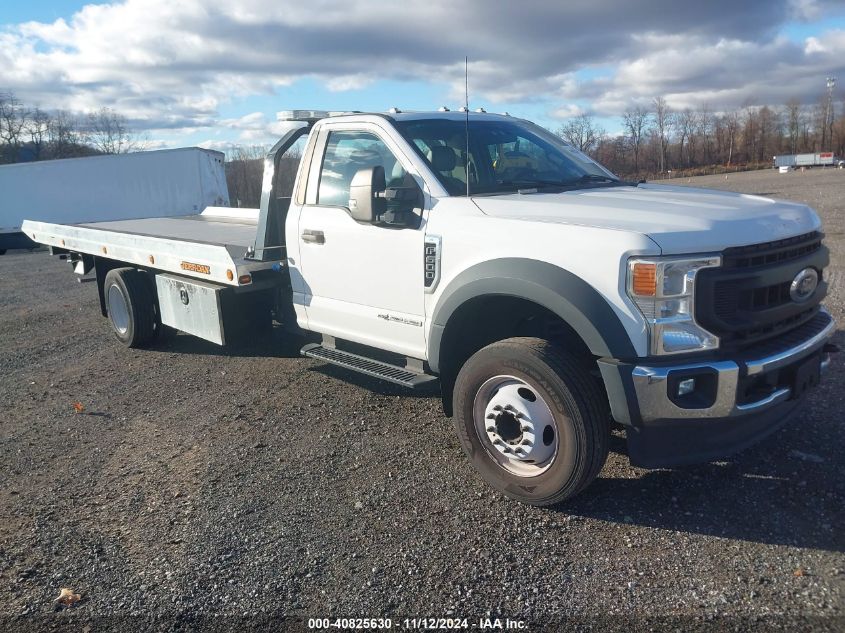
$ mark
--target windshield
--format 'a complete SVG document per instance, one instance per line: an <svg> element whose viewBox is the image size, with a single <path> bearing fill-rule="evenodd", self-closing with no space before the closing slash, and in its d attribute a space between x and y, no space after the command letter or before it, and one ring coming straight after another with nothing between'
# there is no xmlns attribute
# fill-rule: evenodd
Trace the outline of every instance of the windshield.
<svg viewBox="0 0 845 633"><path fill-rule="evenodd" d="M426 161L449 194L455 196L466 195L468 177L470 194L490 194L520 191L535 188L539 190L558 190L585 187L622 185L616 176L584 154L542 128L529 122L517 120L469 120L469 150L467 154L466 121L457 119L432 118L397 121L396 127Z"/></svg>

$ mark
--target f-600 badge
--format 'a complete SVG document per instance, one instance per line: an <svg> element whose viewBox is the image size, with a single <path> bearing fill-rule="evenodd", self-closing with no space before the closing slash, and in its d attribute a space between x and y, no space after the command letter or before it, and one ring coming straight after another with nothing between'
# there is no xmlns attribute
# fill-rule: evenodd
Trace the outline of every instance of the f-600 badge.
<svg viewBox="0 0 845 633"><path fill-rule="evenodd" d="M389 314L378 314L378 318L382 319L386 321L391 322L420 327L422 327L423 323L424 322L404 317L397 316Z"/></svg>

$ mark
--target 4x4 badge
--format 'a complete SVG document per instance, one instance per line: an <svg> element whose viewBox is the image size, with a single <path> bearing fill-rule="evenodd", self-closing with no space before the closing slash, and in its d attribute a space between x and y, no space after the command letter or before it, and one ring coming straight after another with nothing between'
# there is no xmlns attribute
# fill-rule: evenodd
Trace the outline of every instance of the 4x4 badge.
<svg viewBox="0 0 845 633"><path fill-rule="evenodd" d="M790 296L794 302L801 303L809 299L814 293L818 285L818 274L816 270L812 268L805 268L796 275L791 284L790 289Z"/></svg>

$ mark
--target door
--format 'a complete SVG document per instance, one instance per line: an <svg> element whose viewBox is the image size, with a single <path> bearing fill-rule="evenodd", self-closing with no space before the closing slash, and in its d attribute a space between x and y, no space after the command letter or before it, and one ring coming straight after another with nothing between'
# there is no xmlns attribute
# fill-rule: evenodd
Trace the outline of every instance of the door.
<svg viewBox="0 0 845 633"><path fill-rule="evenodd" d="M350 183L357 170L377 166L383 166L388 187L421 181L409 174L398 147L391 139L380 134L377 127L362 125L353 129L329 128L321 161L313 165L305 204L300 212L297 236L299 243L299 268L308 329L417 358L425 358L424 317L424 225L422 208L414 210L417 226L400 228L358 222L352 218L348 207Z"/></svg>

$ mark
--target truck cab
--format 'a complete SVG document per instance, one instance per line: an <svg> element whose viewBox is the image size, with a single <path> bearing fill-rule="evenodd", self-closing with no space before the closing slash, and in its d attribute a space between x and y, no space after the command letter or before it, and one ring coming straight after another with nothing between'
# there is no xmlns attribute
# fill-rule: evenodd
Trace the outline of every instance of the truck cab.
<svg viewBox="0 0 845 633"><path fill-rule="evenodd" d="M186 266L139 251L111 260L104 227L86 227L84 231L30 224L29 236L97 268L102 306L120 339L129 345L147 344L159 328L170 326L223 343L226 328L245 314L270 316L291 334L311 337L302 354L412 388L439 383L445 413L453 419L460 443L483 479L510 497L541 506L565 501L588 486L604 465L613 422L625 429L632 464L661 467L721 458L762 439L793 416L830 361L833 320L821 305L827 289L822 275L829 260L818 216L807 206L756 196L627 182L537 125L508 115L462 112L386 113L290 112L287 131L266 158L261 207L255 214L255 243L225 244L202 261L179 255L180 243L173 235L156 235ZM141 339L126 339L119 330L138 316L142 317ZM128 264L135 281L122 285L116 267ZM154 249L133 233L136 249ZM208 308L189 310L208 295ZM248 232L242 211L239 231Z"/></svg>

